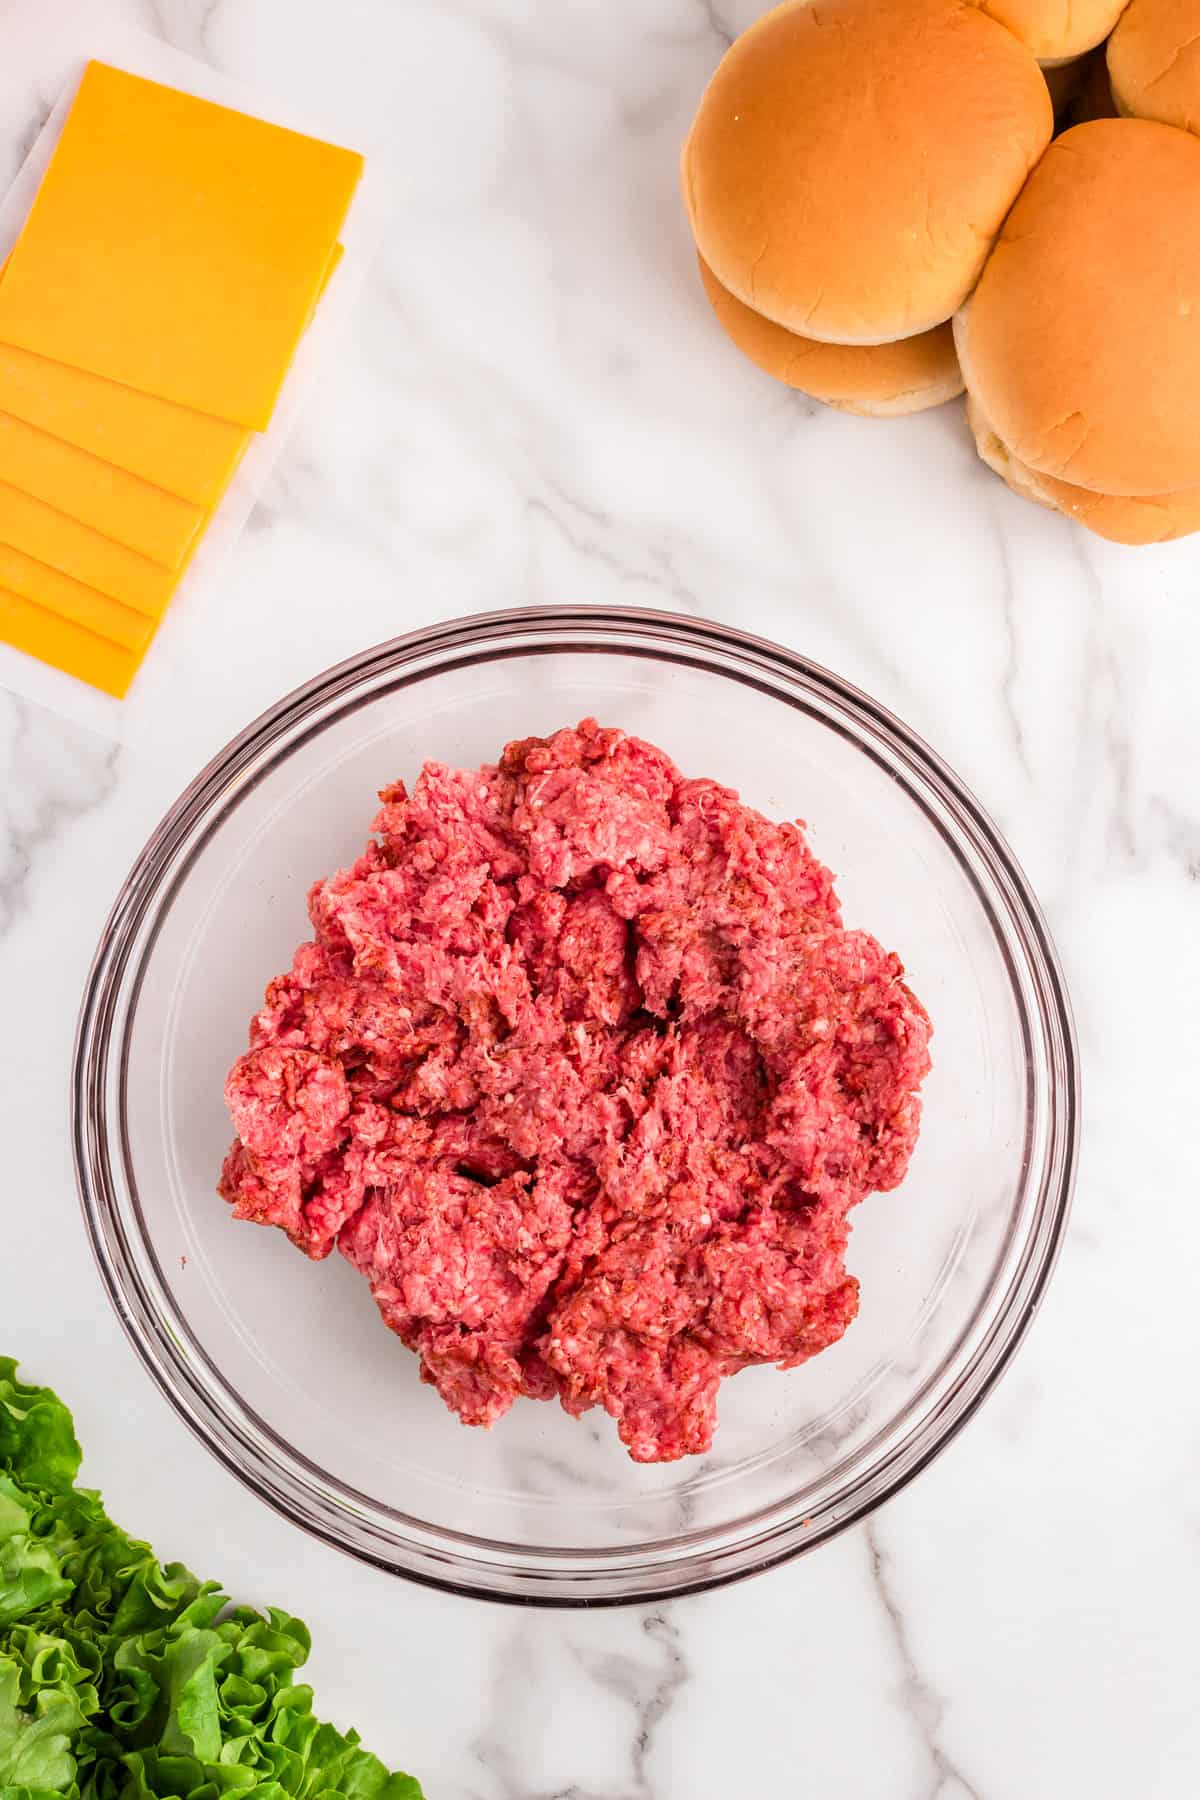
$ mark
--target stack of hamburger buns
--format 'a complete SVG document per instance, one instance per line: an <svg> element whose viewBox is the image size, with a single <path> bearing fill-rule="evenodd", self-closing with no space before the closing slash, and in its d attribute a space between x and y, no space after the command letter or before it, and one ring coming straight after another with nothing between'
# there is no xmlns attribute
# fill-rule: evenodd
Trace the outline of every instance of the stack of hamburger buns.
<svg viewBox="0 0 1200 1800"><path fill-rule="evenodd" d="M1200 135L1200 7L1194 0L890 0L792 0L764 16L730 47L704 95L682 154L682 186L705 291L725 335L763 371L827 404L856 413L887 417L940 405L963 392L980 456L1014 491L1119 543L1153 543L1200 530Z"/></svg>

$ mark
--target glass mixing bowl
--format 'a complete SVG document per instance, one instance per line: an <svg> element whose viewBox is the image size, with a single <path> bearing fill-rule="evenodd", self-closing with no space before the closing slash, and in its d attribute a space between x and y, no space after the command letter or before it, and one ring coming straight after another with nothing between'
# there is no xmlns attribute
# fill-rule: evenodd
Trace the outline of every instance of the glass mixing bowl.
<svg viewBox="0 0 1200 1800"><path fill-rule="evenodd" d="M822 1543L907 1483L968 1419L1008 1361L1043 1295L1066 1220L1076 1152L1077 1056L1061 975L1037 906L1007 847L964 786L912 733L863 694L791 652L712 623L648 612L562 609L494 614L442 624L367 652L323 675L250 725L189 787L148 842L115 904L84 996L74 1074L74 1143L84 1211L105 1286L138 1352L171 1404L226 1466L293 1522L381 1568L457 1591L510 1601L590 1604L662 1597L744 1576ZM816 853L835 870L845 918L899 951L936 1028L921 1139L904 1185L856 1210L848 1264L861 1281L861 1313L843 1340L797 1371L749 1370L723 1387L714 1451L670 1466L634 1466L602 1413L574 1422L555 1406L523 1401L490 1433L463 1428L418 1377L416 1360L382 1324L363 1281L340 1257L309 1265L279 1233L234 1222L213 1189L231 1133L221 1089L267 982L306 935L308 885L361 852L380 787L432 758L464 766L492 760L507 739L546 732L589 714L660 743L687 773L714 776L769 816L805 818Z"/></svg>

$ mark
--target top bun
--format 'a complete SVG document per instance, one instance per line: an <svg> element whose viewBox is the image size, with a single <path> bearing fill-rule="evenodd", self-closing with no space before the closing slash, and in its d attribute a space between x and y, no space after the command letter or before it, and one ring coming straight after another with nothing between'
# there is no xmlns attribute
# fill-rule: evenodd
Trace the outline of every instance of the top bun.
<svg viewBox="0 0 1200 1800"><path fill-rule="evenodd" d="M1055 140L1014 206L956 334L966 383L1015 457L1032 468L1107 495L1152 495L1200 484L1200 138L1155 123L1117 119L1082 123Z"/></svg>
<svg viewBox="0 0 1200 1800"><path fill-rule="evenodd" d="M1052 65L1080 56L1101 43L1108 37L1122 12L1126 0L973 0L986 14L1006 27L1023 41L1043 64ZM1166 0L1167 5L1175 4L1175 0Z"/></svg>
<svg viewBox="0 0 1200 1800"><path fill-rule="evenodd" d="M949 318L972 290L1001 222L1053 133L1052 107L1045 82L1029 49L967 0L799 0L768 13L731 46L702 99L682 156L683 190L698 250L725 288L761 315L803 335L838 344L878 344L925 331Z"/></svg>
<svg viewBox="0 0 1200 1800"><path fill-rule="evenodd" d="M1108 65L1114 98L1121 113L1200 132L1200 0L1133 0L1124 13L1107 47Z"/></svg>

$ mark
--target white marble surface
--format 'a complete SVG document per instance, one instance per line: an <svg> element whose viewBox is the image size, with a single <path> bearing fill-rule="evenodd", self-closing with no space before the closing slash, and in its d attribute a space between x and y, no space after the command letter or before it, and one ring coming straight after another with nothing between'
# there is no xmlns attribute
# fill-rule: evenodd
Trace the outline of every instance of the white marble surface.
<svg viewBox="0 0 1200 1800"><path fill-rule="evenodd" d="M1015 500L976 463L957 407L913 422L859 424L772 388L713 335L676 199L675 152L701 85L753 0L340 0L123 0L117 14L302 104L337 105L399 148L388 242L336 366L321 384L222 580L182 602L135 708L140 748L122 747L0 693L0 1094L4 1131L3 1346L71 1397L88 1450L86 1470L122 1519L248 1597L302 1605L317 1631L314 1672L324 1707L425 1780L431 1800L690 1800L719 1795L832 1794L847 1800L1181 1800L1197 1791L1200 1438L1196 1409L1200 1227L1193 1150L1200 994L1200 544L1120 553ZM1073 985L1087 1081L1084 1150L1073 1229L1042 1317L1002 1385L953 1449L867 1527L755 1583L669 1606L594 1615L517 1613L426 1594L357 1566L279 1524L190 1440L136 1365L98 1287L79 1224L67 1142L67 1067L77 999L109 899L151 825L201 758L280 692L356 647L459 611L545 600L649 604L729 620L784 640L870 689L948 756L999 819L1043 898ZM0 171L14 170L51 101L29 46L75 28L80 6L7 0L0 7Z"/></svg>

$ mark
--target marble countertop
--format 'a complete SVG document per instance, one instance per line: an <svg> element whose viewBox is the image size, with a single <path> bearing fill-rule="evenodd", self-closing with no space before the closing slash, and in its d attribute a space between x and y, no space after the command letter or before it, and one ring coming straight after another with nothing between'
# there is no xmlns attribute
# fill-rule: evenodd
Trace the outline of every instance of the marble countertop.
<svg viewBox="0 0 1200 1800"><path fill-rule="evenodd" d="M337 101L398 152L387 240L334 366L318 385L220 582L181 600L160 646L175 682L148 681L128 746L0 691L0 1089L6 1164L2 1346L72 1399L93 1480L118 1517L251 1600L288 1599L311 1619L321 1707L425 1780L430 1800L657 1800L809 1793L859 1800L1182 1800L1195 1790L1200 1734L1194 1621L1200 1604L1200 1430L1196 1422L1200 1225L1188 1121L1195 1116L1200 948L1200 540L1159 551L1119 552L1016 500L977 463L958 406L910 422L859 423L775 388L725 348L706 313L676 195L676 150L702 84L753 0L340 0L125 0L103 9L302 104ZM425 1593L354 1564L277 1522L192 1441L139 1369L101 1293L80 1228L67 1139L67 1070L78 995L108 904L142 840L198 762L277 695L353 649L438 618L493 606L559 601L651 605L730 621L799 649L879 696L947 757L999 820L1044 902L1073 990L1084 1064L1086 1118L1074 1223L1044 1310L1005 1380L951 1450L873 1520L800 1562L709 1597L599 1614L516 1612ZM0 16L0 172L12 172L53 100L29 46L75 26L81 6L4 0Z"/></svg>

